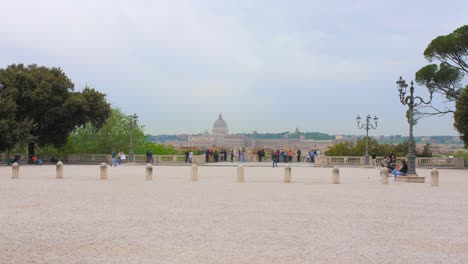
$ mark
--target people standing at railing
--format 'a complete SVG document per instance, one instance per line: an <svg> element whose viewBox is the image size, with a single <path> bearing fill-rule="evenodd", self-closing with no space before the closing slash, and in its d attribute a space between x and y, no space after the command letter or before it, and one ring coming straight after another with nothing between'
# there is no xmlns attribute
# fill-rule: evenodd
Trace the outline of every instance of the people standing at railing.
<svg viewBox="0 0 468 264"><path fill-rule="evenodd" d="M262 153L260 149L257 151L258 162L262 162Z"/></svg>
<svg viewBox="0 0 468 264"><path fill-rule="evenodd" d="M193 152L191 151L190 150L188 157L188 159L191 165L193 157Z"/></svg>
<svg viewBox="0 0 468 264"><path fill-rule="evenodd" d="M300 162L301 155L301 151L299 148L296 152L297 160L297 162Z"/></svg>
<svg viewBox="0 0 468 264"><path fill-rule="evenodd" d="M313 163L315 163L315 151L313 150L312 149L309 153L310 158L310 162Z"/></svg>
<svg viewBox="0 0 468 264"><path fill-rule="evenodd" d="M218 151L216 150L214 150L214 162L218 162Z"/></svg>
<svg viewBox="0 0 468 264"><path fill-rule="evenodd" d="M232 164L234 157L234 149L231 149L230 154L230 158Z"/></svg>
<svg viewBox="0 0 468 264"><path fill-rule="evenodd" d="M118 164L120 165L124 165L124 161L126 158L126 156L122 150L119 150L118 155Z"/></svg>
<svg viewBox="0 0 468 264"><path fill-rule="evenodd" d="M376 167L376 154L374 153L372 153L372 157L371 164L372 167Z"/></svg>
<svg viewBox="0 0 468 264"><path fill-rule="evenodd" d="M185 151L184 155L185 153L185 163L187 163L189 158L189 151L187 151L189 150Z"/></svg>
<svg viewBox="0 0 468 264"><path fill-rule="evenodd" d="M205 162L208 163L209 162L209 158L210 152L208 148L205 150Z"/></svg>

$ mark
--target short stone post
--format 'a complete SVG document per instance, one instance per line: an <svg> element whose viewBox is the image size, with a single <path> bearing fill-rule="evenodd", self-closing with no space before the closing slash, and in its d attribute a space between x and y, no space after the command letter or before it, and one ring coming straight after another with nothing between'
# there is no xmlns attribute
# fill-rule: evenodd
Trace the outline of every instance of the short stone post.
<svg viewBox="0 0 468 264"><path fill-rule="evenodd" d="M105 163L101 163L100 168L100 179L103 180L107 180L107 164Z"/></svg>
<svg viewBox="0 0 468 264"><path fill-rule="evenodd" d="M290 183L291 181L291 168L289 164L285 166L284 173L284 183Z"/></svg>
<svg viewBox="0 0 468 264"><path fill-rule="evenodd" d="M56 178L59 179L63 179L63 164L60 160L58 163L57 161L56 168Z"/></svg>
<svg viewBox="0 0 468 264"><path fill-rule="evenodd" d="M387 184L389 183L388 180L389 175L388 170L386 167L382 167L382 169L380 171L380 178L381 184Z"/></svg>
<svg viewBox="0 0 468 264"><path fill-rule="evenodd" d="M153 170L153 166L151 164L147 164L146 169L146 180L152 180Z"/></svg>
<svg viewBox="0 0 468 264"><path fill-rule="evenodd" d="M198 168L196 164L193 164L191 167L191 180L194 181L198 181Z"/></svg>
<svg viewBox="0 0 468 264"><path fill-rule="evenodd" d="M339 184L340 182L339 172L339 168L336 166L335 166L332 171L332 183L335 184Z"/></svg>
<svg viewBox="0 0 468 264"><path fill-rule="evenodd" d="M439 186L439 172L436 168L433 168L432 172L431 170L431 186Z"/></svg>
<svg viewBox="0 0 468 264"><path fill-rule="evenodd" d="M12 179L20 178L19 177L19 166L17 162L16 162L12 164Z"/></svg>
<svg viewBox="0 0 468 264"><path fill-rule="evenodd" d="M245 181L244 166L245 165L239 165L237 169L237 181L239 182L243 182Z"/></svg>

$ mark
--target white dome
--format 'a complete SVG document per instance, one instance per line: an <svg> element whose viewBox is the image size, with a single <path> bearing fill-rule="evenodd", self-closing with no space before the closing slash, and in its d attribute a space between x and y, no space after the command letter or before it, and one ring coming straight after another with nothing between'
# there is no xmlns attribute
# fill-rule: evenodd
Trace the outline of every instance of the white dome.
<svg viewBox="0 0 468 264"><path fill-rule="evenodd" d="M218 118L215 122L213 126L213 129L226 129L228 128L226 123L223 119L221 113L220 113Z"/></svg>

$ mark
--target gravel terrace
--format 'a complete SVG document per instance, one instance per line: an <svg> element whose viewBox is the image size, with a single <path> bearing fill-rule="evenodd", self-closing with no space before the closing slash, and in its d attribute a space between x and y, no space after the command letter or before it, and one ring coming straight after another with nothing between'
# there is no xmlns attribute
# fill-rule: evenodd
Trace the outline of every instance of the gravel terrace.
<svg viewBox="0 0 468 264"><path fill-rule="evenodd" d="M468 170L440 169L440 187L430 187L430 169L419 169L418 173L426 177L425 184L392 182L388 185L379 184L379 169L363 168L340 168L341 184L331 184L331 168L292 167L292 184L282 183L284 168L245 167L246 183L236 183L236 167L199 166L199 182L190 182L190 166L155 166L153 180L145 181L145 166L128 166L108 169L108 180L99 180L99 165L64 165L64 179L55 179L55 166L20 166L20 179L11 179L11 167L0 166L0 263L204 263L463 263L468 263Z"/></svg>

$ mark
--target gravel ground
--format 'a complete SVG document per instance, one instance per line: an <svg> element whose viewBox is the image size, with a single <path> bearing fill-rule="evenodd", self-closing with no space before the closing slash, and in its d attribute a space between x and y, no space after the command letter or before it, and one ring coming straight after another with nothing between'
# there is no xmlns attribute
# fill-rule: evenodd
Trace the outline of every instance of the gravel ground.
<svg viewBox="0 0 468 264"><path fill-rule="evenodd" d="M341 185L331 184L331 168L292 167L292 184L282 183L284 168L245 167L246 183L236 183L236 167L199 167L199 182L190 182L190 166L157 166L152 181L145 181L144 166L133 166L109 168L109 180L99 180L99 166L65 166L65 179L55 179L55 166L21 166L19 179L11 179L11 167L0 166L0 263L237 263L468 263L468 170L440 170L440 187L430 187L430 170L418 169L419 175L427 176L425 184L392 182L388 185L380 185L378 169L360 168L340 168Z"/></svg>

